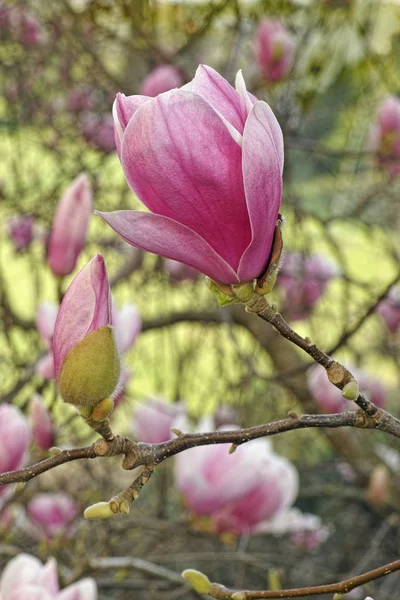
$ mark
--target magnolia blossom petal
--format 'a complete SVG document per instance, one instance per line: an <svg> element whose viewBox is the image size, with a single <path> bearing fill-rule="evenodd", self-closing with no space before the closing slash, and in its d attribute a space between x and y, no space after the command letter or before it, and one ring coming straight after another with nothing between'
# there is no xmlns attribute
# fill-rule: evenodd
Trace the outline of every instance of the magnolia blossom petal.
<svg viewBox="0 0 400 600"><path fill-rule="evenodd" d="M53 352L56 378L58 377L63 363L69 351L81 341L85 336L99 328L111 324L111 298L107 275L103 257L99 253L79 272L70 285L64 297L58 313L53 341Z"/></svg>
<svg viewBox="0 0 400 600"><path fill-rule="evenodd" d="M69 586L63 590L56 596L56 600L97 600L97 586L95 580L91 578L85 578L78 582Z"/></svg>
<svg viewBox="0 0 400 600"><path fill-rule="evenodd" d="M41 562L33 556L26 554L20 554L7 564L2 573L0 583L0 592L1 600L10 600L14 591L26 584L32 583L36 582L40 574L42 567ZM25 600L30 596L25 596L24 599Z"/></svg>
<svg viewBox="0 0 400 600"><path fill-rule="evenodd" d="M39 394L35 394L32 398L29 407L34 441L39 448L46 450L54 445L54 430L52 418L48 410L43 401L43 399Z"/></svg>
<svg viewBox="0 0 400 600"><path fill-rule="evenodd" d="M142 321L141 320L140 314L136 306L130 303L126 304L120 309L113 308L112 315L112 321L115 339L120 353L124 354L126 352L132 347L141 330Z"/></svg>
<svg viewBox="0 0 400 600"><path fill-rule="evenodd" d="M182 87L183 81L182 74L174 65L162 64L154 68L143 81L140 87L140 91L142 95L153 97L170 90L174 88Z"/></svg>
<svg viewBox="0 0 400 600"><path fill-rule="evenodd" d="M5 599L1 596L1 600L54 600L54 596L41 586L42 585L33 584L25 584L10 593L12 594Z"/></svg>
<svg viewBox="0 0 400 600"><path fill-rule="evenodd" d="M190 228L210 244L219 255L235 269L244 250L250 242L250 225L244 195L241 161L241 148L232 137L220 117L208 103L196 94L180 90L174 90L146 103L137 111L125 130L122 146L122 165L129 185L152 212L176 220Z"/></svg>
<svg viewBox="0 0 400 600"><path fill-rule="evenodd" d="M42 568L36 583L53 596L59 591L59 586L57 568L57 563L54 558L50 558L46 564Z"/></svg>
<svg viewBox="0 0 400 600"><path fill-rule="evenodd" d="M49 302L42 302L39 307L36 314L36 325L39 332L43 339L50 345L53 336L55 324L58 312L58 307L55 303Z"/></svg>
<svg viewBox="0 0 400 600"><path fill-rule="evenodd" d="M237 92L219 73L209 66L204 65L200 65L197 69L195 76L191 83L190 90L203 98L217 111L224 116L227 121L242 135L246 119L247 113L244 100Z"/></svg>
<svg viewBox="0 0 400 600"><path fill-rule="evenodd" d="M55 275L63 276L72 273L75 267L77 259L85 244L88 225L93 206L92 191L87 175L83 172L70 185L59 202L55 213L48 248L48 261L51 269Z"/></svg>
<svg viewBox="0 0 400 600"><path fill-rule="evenodd" d="M209 244L196 233L187 227L171 219L159 215L127 210L121 210L108 213L96 211L125 241L134 246L153 253L182 262L200 271L215 280L225 283L238 282L239 280L235 272L213 249Z"/></svg>
<svg viewBox="0 0 400 600"><path fill-rule="evenodd" d="M247 120L243 138L243 169L244 181L247 203L252 229L252 240L241 259L238 271L240 281L248 281L261 275L267 264L270 253L281 200L282 188L282 179L280 173L279 157L275 144L270 124L271 118L271 110L265 102L258 101L253 107Z"/></svg>
<svg viewBox="0 0 400 600"><path fill-rule="evenodd" d="M28 449L31 438L31 430L27 420L18 408L12 405L2 404L0 407L0 473L15 470L21 467ZM5 488L0 488L0 492Z"/></svg>
<svg viewBox="0 0 400 600"><path fill-rule="evenodd" d="M35 372L39 375L45 379L50 380L55 378L54 359L52 351L48 353L39 359L35 366Z"/></svg>
<svg viewBox="0 0 400 600"><path fill-rule="evenodd" d="M122 93L118 93L115 100L113 108L114 114L117 116L118 122L123 132L125 130L130 120L133 116L138 108L151 99L147 96L139 95L126 96Z"/></svg>

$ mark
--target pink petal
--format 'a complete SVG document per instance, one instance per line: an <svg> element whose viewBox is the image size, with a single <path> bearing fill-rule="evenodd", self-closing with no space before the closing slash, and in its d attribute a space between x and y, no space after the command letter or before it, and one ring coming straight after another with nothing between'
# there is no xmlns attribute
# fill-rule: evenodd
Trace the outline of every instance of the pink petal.
<svg viewBox="0 0 400 600"><path fill-rule="evenodd" d="M12 600L54 600L54 596L44 589L42 586L34 584L28 584L20 587L12 592L10 596L7 596L7 599Z"/></svg>
<svg viewBox="0 0 400 600"><path fill-rule="evenodd" d="M149 96L138 95L126 96L122 93L118 93L115 100L115 109L118 120L123 132L124 131L133 115L135 114L136 110L146 102L150 100Z"/></svg>
<svg viewBox="0 0 400 600"><path fill-rule="evenodd" d="M49 592L52 596L59 591L59 586L57 568L57 563L54 558L50 558L47 563L43 567L39 576L36 582L39 585L45 590Z"/></svg>
<svg viewBox="0 0 400 600"><path fill-rule="evenodd" d="M111 325L111 297L106 269L102 255L98 254L79 272L70 285L62 301L57 318L53 340L53 351L56 377L58 377L63 363L69 351L91 332L103 326Z"/></svg>
<svg viewBox="0 0 400 600"><path fill-rule="evenodd" d="M53 221L48 248L48 260L51 270L55 275L64 276L70 274L74 270L77 259L85 244L88 226L93 207L92 190L86 174L82 173L71 183L58 203Z"/></svg>
<svg viewBox="0 0 400 600"><path fill-rule="evenodd" d="M281 168L271 128L271 111L266 103L259 101L253 106L246 123L243 139L243 172L246 195L252 230L252 239L241 260L238 271L240 281L249 281L261 275L267 265L272 245L275 228L282 196L282 183Z"/></svg>
<svg viewBox="0 0 400 600"><path fill-rule="evenodd" d="M142 323L139 311L133 304L126 304L120 309L113 308L112 313L112 322L114 330L114 336L120 353L122 354L128 351L133 345L141 330L141 325Z"/></svg>
<svg viewBox="0 0 400 600"><path fill-rule="evenodd" d="M231 136L222 120L209 104L197 95L181 90L174 90L146 103L137 111L125 130L122 147L122 164L128 183L147 207L154 213L168 217L185 225L198 234L236 271L243 252L250 243L250 226L244 192L241 162L241 149ZM177 256L168 256L179 260Z"/></svg>
<svg viewBox="0 0 400 600"><path fill-rule="evenodd" d="M188 88L193 92L199 95L205 100L242 134L246 120L247 114L243 100L237 92L219 73L209 66L204 65L200 65L197 69L195 76Z"/></svg>
<svg viewBox="0 0 400 600"><path fill-rule="evenodd" d="M54 363L53 352L49 352L39 359L35 366L35 372L45 379L49 380L55 378Z"/></svg>
<svg viewBox="0 0 400 600"><path fill-rule="evenodd" d="M58 311L58 307L55 303L47 302L42 302L39 307L36 314L36 325L39 332L42 338L49 344L51 344L51 340L54 332L54 328L57 315Z"/></svg>
<svg viewBox="0 0 400 600"><path fill-rule="evenodd" d="M213 250L209 244L196 233L187 227L167 217L134 211L123 210L106 213L96 211L125 241L134 246L153 253L182 262L194 268L215 280L226 284L239 282L238 277L231 267Z"/></svg>
<svg viewBox="0 0 400 600"><path fill-rule="evenodd" d="M91 578L86 578L81 580L76 583L69 586L63 590L56 596L56 600L97 600L97 588L95 580Z"/></svg>
<svg viewBox="0 0 400 600"><path fill-rule="evenodd" d="M7 564L2 573L0 583L0 594L2 600L10 600L13 592L25 584L35 582L39 576L42 568L41 562L36 558L28 554L20 554Z"/></svg>

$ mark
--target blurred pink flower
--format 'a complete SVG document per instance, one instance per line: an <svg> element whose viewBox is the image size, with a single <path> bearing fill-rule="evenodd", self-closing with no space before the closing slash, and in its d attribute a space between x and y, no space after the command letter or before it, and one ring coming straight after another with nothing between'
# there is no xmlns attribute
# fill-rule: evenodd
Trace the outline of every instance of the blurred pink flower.
<svg viewBox="0 0 400 600"><path fill-rule="evenodd" d="M159 65L150 72L143 81L140 87L140 94L146 96L155 97L162 93L169 91L175 88L180 88L183 84L183 78L179 70L172 65Z"/></svg>
<svg viewBox="0 0 400 600"><path fill-rule="evenodd" d="M67 189L59 202L54 215L48 249L48 262L54 275L63 276L70 274L74 270L78 258L85 244L89 220L92 213L93 204L91 187L87 176L83 173L77 177Z"/></svg>
<svg viewBox="0 0 400 600"><path fill-rule="evenodd" d="M68 111L73 112L79 112L93 108L94 100L93 96L94 96L93 90L89 87L83 84L79 84L72 88L68 93L66 97L66 107Z"/></svg>
<svg viewBox="0 0 400 600"><path fill-rule="evenodd" d="M38 448L43 450L47 450L53 446L55 435L53 421L49 412L44 403L43 399L39 394L35 394L32 398L30 404L30 415L33 435L33 439Z"/></svg>
<svg viewBox="0 0 400 600"><path fill-rule="evenodd" d="M217 429L223 426L234 425L239 425L239 416L237 410L231 406L224 404L220 404L215 411L213 417L216 430Z"/></svg>
<svg viewBox="0 0 400 600"><path fill-rule="evenodd" d="M118 93L113 109L117 147L125 176L131 188L151 212L142 212L125 210L98 214L126 241L134 246L183 263L198 270L219 282L227 284L249 281L263 274L268 266L282 194L283 141L281 129L269 106L248 94L241 72L236 77L236 90L221 76L208 66L200 65L193 81L179 89L164 93L153 99L143 96L125 96Z"/></svg>
<svg viewBox="0 0 400 600"><path fill-rule="evenodd" d="M40 376L47 380L55 379L54 361L53 352L49 352L41 357L38 361L35 366L35 372Z"/></svg>
<svg viewBox="0 0 400 600"><path fill-rule="evenodd" d="M299 320L307 318L310 312L316 303L324 293L329 282L333 278L339 276L339 268L327 258L321 255L313 254L306 256L299 253L290 253L285 256L282 268L278 277L278 285L284 290L285 296L285 307L291 320Z"/></svg>
<svg viewBox="0 0 400 600"><path fill-rule="evenodd" d="M332 384L328 379L325 369L320 365L313 365L308 372L308 381L312 396L323 412L330 413L337 413L348 410L356 409L358 406L342 397L341 391ZM386 391L380 380L374 378L357 369L352 366L348 366L349 370L353 373L362 391L368 399L379 407L383 406L386 396Z"/></svg>
<svg viewBox="0 0 400 600"><path fill-rule="evenodd" d="M176 484L191 511L198 516L210 516L217 532L228 531L238 533L255 532L267 522L271 522L287 512L295 500L298 492L298 474L294 466L287 460L273 453L265 440L255 440L237 448L233 454L229 454L230 444L223 444L195 447L176 456Z"/></svg>
<svg viewBox="0 0 400 600"><path fill-rule="evenodd" d="M22 466L26 457L31 439L31 430L27 420L18 408L12 405L6 404L0 404L0 473L16 470ZM0 488L0 494L7 490L5 485Z"/></svg>
<svg viewBox="0 0 400 600"><path fill-rule="evenodd" d="M41 42L43 35L42 26L35 16L22 7L5 7L1 6L0 27L4 30L8 29L12 37L27 47L32 47L36 46Z"/></svg>
<svg viewBox="0 0 400 600"><path fill-rule="evenodd" d="M134 436L140 441L151 443L160 443L169 440L174 436L171 430L178 417L184 413L184 409L182 405L177 403L173 404L167 403L165 400L158 397L152 397L135 405L133 416L133 428Z"/></svg>
<svg viewBox="0 0 400 600"><path fill-rule="evenodd" d="M99 150L107 153L115 151L114 126L113 118L109 115L98 115L95 113L86 113L82 116L81 123L82 134L85 140Z"/></svg>
<svg viewBox="0 0 400 600"><path fill-rule="evenodd" d="M27 505L27 514L32 523L36 525L47 537L51 538L57 535L66 533L77 512L75 503L69 495L60 492L58 493L37 493Z"/></svg>
<svg viewBox="0 0 400 600"><path fill-rule="evenodd" d="M388 329L390 333L395 333L399 329L400 325L400 287L392 287L387 295L378 305L376 311L384 320Z"/></svg>
<svg viewBox="0 0 400 600"><path fill-rule="evenodd" d="M289 527L290 535L290 540L297 549L305 551L313 550L317 548L329 538L329 529L323 525L320 517L310 514L301 514L299 510L297 519L295 518Z"/></svg>
<svg viewBox="0 0 400 600"><path fill-rule="evenodd" d="M0 600L97 600L97 587L94 579L90 578L83 579L60 591L57 572L57 562L52 558L44 565L34 556L27 554L19 554L7 564L2 573L0 581Z"/></svg>
<svg viewBox="0 0 400 600"><path fill-rule="evenodd" d="M164 262L164 267L165 271L168 275L172 281L176 282L189 281L196 281L201 275L197 270L182 263L171 259L166 259Z"/></svg>
<svg viewBox="0 0 400 600"><path fill-rule="evenodd" d="M132 348L141 330L142 321L138 310L134 304L126 303L120 310L113 305L112 312L112 323L114 330L115 339L120 353L123 354Z"/></svg>
<svg viewBox="0 0 400 600"><path fill-rule="evenodd" d="M33 217L27 216L13 216L8 221L8 234L14 246L17 251L23 250L28 248L34 238L34 221Z"/></svg>
<svg viewBox="0 0 400 600"><path fill-rule="evenodd" d="M282 23L277 20L269 19L263 19L260 23L257 30L255 41L255 54L258 65L263 77L266 81L273 82L279 81L288 75L293 63L295 47L295 42L293 37Z"/></svg>
<svg viewBox="0 0 400 600"><path fill-rule="evenodd" d="M374 124L370 127L369 144L371 151L376 153L376 158L378 166L387 171L390 175L395 176L400 173L400 99L394 96L388 96L380 105L377 110Z"/></svg>
<svg viewBox="0 0 400 600"><path fill-rule="evenodd" d="M55 324L58 312L58 307L55 303L49 302L42 302L39 306L36 315L36 326L38 330L47 347L51 349L52 339L53 337Z"/></svg>

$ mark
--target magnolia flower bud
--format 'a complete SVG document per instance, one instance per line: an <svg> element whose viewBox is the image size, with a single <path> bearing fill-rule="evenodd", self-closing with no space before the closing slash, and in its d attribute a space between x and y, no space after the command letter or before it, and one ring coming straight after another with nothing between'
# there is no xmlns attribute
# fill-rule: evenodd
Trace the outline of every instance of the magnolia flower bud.
<svg viewBox="0 0 400 600"><path fill-rule="evenodd" d="M30 403L30 412L34 442L41 450L47 450L54 445L54 431L53 422L48 410L44 404L41 396L35 393Z"/></svg>
<svg viewBox="0 0 400 600"><path fill-rule="evenodd" d="M48 249L48 259L49 265L54 275L63 276L70 274L74 270L78 256L84 247L89 220L92 210L92 191L86 174L80 174L72 183L61 198L56 210L51 231Z"/></svg>
<svg viewBox="0 0 400 600"><path fill-rule="evenodd" d="M53 351L56 377L59 391L64 400L84 410L86 416L101 402L107 399L116 389L120 374L120 360L111 325L111 295L103 257L99 254L88 263L77 275L66 292L57 317L53 341Z"/></svg>
<svg viewBox="0 0 400 600"><path fill-rule="evenodd" d="M145 96L155 97L174 88L180 88L183 84L183 79L181 74L177 68L171 65L159 65L152 70L143 81L140 88L140 93Z"/></svg>
<svg viewBox="0 0 400 600"><path fill-rule="evenodd" d="M283 24L276 20L270 19L263 19L258 28L255 43L255 52L257 61L261 72L266 81L274 82L283 79L289 72L292 66L294 56L295 44L294 39Z"/></svg>

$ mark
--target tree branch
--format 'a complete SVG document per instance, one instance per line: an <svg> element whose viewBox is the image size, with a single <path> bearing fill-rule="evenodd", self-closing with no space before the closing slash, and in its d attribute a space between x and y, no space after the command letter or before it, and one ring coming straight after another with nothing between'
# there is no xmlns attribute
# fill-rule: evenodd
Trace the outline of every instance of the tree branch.
<svg viewBox="0 0 400 600"><path fill-rule="evenodd" d="M373 570L337 583L301 588L281 590L249 591L241 591L229 589L218 584L212 583L207 595L218 600L245 600L268 599L286 599L329 594L345 594L362 585L400 570L400 559Z"/></svg>
<svg viewBox="0 0 400 600"><path fill-rule="evenodd" d="M33 465L11 472L0 474L0 486L12 483L27 482L40 474L73 460L124 455L123 469L130 470L142 465L155 465L159 464L168 458L195 446L228 443L238 446L254 439L275 435L289 431L310 428L329 428L352 427L363 429L375 429L380 430L400 438L400 421L382 409L375 407L376 411L371 417L361 410L351 411L331 415L307 414L299 416L293 412L288 418L270 423L238 430L182 434L172 440L157 444L137 443L126 437L115 436L112 440L99 439L91 446L78 449L63 450L51 457Z"/></svg>

